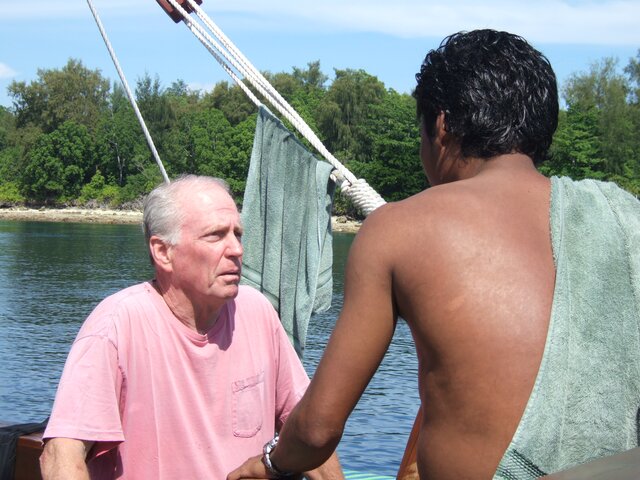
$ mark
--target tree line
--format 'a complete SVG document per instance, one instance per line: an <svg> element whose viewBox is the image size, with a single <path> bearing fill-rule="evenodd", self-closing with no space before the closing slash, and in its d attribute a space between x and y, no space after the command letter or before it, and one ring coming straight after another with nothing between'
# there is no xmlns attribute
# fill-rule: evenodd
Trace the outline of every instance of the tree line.
<svg viewBox="0 0 640 480"><path fill-rule="evenodd" d="M12 82L7 89L13 104L10 108L0 107L0 205L75 205L120 207L139 206L140 198L163 180L123 88L72 58L62 69L40 69L32 82ZM427 188L419 157L419 129L412 95L386 88L382 81L362 70L336 69L330 82L317 61L287 73L265 73L268 80L298 112L328 148L355 175L364 179L388 201L400 200ZM592 65L589 72L572 75L560 93L564 102L549 158L539 169L546 175L566 175L575 179L590 178L614 181L636 195L640 195L640 50L621 73L616 60L608 58ZM169 177L186 172L226 178L237 199L242 199L253 140L257 109L238 86L221 81L209 92L192 91L181 79L164 88L158 77L144 76L136 81L135 97ZM356 214L347 200L337 195L335 213Z"/></svg>

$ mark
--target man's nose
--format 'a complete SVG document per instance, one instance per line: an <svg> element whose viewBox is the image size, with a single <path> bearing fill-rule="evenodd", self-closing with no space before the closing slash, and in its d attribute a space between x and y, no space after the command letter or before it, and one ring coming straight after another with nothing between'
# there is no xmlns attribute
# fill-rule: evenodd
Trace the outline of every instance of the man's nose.
<svg viewBox="0 0 640 480"><path fill-rule="evenodd" d="M243 253L243 247L240 238L234 235L232 235L230 240L228 244L227 254L230 256L241 256Z"/></svg>

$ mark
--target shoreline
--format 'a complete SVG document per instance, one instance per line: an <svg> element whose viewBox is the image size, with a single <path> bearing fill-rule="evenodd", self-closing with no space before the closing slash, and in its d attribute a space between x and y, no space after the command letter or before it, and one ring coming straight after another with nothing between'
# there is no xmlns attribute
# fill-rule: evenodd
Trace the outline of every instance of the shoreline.
<svg viewBox="0 0 640 480"><path fill-rule="evenodd" d="M93 209L71 207L61 208L44 208L10 207L8 208L0 208L0 220L23 221L36 221L70 223L122 224L140 224L142 220L142 212L135 210ZM331 216L332 232L351 233L357 233L362 222L342 216Z"/></svg>

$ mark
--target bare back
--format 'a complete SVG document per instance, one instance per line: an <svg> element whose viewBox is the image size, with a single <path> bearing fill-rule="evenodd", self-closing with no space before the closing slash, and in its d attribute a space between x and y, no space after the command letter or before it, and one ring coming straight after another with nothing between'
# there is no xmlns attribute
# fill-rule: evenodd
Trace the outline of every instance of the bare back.
<svg viewBox="0 0 640 480"><path fill-rule="evenodd" d="M546 338L554 287L554 270L549 229L549 181L538 177L509 183L497 176L487 175L439 187L410 203L406 213L413 218L411 237L406 237L393 268L393 289L399 315L406 319L412 329L420 362L420 390L425 416L419 443L418 455L422 478L491 478L516 428L532 389L539 366ZM426 217L424 223L417 220L423 210ZM412 257L410 262L400 260Z"/></svg>
<svg viewBox="0 0 640 480"><path fill-rule="evenodd" d="M397 313L407 321L413 334L419 359L419 386L424 415L418 450L418 463L422 479L491 478L514 433L531 392L543 353L551 310L555 276L549 226L550 181L532 169L503 171L498 167L468 179L433 188L404 202L389 206L380 224L395 225L386 234L380 255L386 260L392 280L393 299Z"/></svg>

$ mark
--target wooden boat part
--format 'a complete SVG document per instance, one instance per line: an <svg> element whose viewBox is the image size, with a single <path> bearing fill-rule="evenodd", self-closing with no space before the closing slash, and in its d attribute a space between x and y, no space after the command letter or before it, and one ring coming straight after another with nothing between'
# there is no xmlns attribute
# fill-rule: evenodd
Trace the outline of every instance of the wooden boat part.
<svg viewBox="0 0 640 480"><path fill-rule="evenodd" d="M423 420L422 408L420 407L418 411L409 437L407 443L403 457L398 471L397 480L419 480L419 474L417 468L417 443L421 425Z"/></svg>
<svg viewBox="0 0 640 480"><path fill-rule="evenodd" d="M43 449L42 437L43 431L19 437L17 445L15 471L14 480L38 480L42 479L39 462L39 458Z"/></svg>

